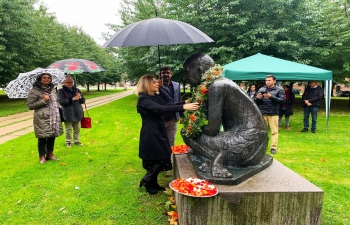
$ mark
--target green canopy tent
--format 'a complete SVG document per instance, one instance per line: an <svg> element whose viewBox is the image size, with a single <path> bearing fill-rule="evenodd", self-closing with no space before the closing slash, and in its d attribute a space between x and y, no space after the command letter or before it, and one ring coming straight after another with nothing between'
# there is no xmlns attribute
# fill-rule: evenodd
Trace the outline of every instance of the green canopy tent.
<svg viewBox="0 0 350 225"><path fill-rule="evenodd" d="M232 62L223 66L224 67L223 76L229 79L234 80L245 80L243 81L252 80L264 80L267 75L272 74L275 76L278 81L299 81L320 80L324 81L325 85L325 93L326 115L326 133L328 130L328 125L330 105L332 84L332 71L322 69L294 62L273 57L258 53L258 54Z"/></svg>

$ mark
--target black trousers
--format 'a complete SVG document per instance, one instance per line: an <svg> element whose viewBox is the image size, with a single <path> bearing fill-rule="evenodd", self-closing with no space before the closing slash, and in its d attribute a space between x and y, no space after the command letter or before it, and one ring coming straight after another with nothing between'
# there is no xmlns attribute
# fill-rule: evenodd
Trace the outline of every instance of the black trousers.
<svg viewBox="0 0 350 225"><path fill-rule="evenodd" d="M55 137L51 137L47 138L38 138L38 148L39 156L44 156L49 153L52 153L54 151L54 147Z"/></svg>
<svg viewBox="0 0 350 225"><path fill-rule="evenodd" d="M144 181L148 184L154 184L158 182L157 178L158 174L162 171L159 170L159 165L155 164L151 169L148 169L144 177L143 178Z"/></svg>

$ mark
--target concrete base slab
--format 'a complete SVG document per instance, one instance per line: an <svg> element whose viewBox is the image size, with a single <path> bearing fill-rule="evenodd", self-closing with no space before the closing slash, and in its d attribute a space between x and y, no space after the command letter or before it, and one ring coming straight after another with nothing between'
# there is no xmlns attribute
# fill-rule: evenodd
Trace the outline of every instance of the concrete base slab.
<svg viewBox="0 0 350 225"><path fill-rule="evenodd" d="M248 225L256 224L263 225L279 224L298 225L302 224L311 225L316 225L320 224L323 200L323 191L319 188L274 159L272 164L266 169L243 182L237 185L217 185L219 192L217 196L208 198L199 198L191 197L175 193L176 204L179 217L179 224L202 225L227 225L231 224ZM187 178L197 176L188 155L175 155L173 163L174 167L173 173L174 179L179 178Z"/></svg>

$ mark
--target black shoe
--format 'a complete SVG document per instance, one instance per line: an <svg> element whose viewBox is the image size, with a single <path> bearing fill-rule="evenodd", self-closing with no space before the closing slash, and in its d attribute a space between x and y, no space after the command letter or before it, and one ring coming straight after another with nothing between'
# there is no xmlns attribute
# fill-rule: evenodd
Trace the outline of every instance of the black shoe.
<svg viewBox="0 0 350 225"><path fill-rule="evenodd" d="M147 192L152 195L157 194L158 190L158 189L154 187L155 186L149 183L151 182L146 182L143 178L140 182L139 187L145 186L143 187L145 187Z"/></svg>
<svg viewBox="0 0 350 225"><path fill-rule="evenodd" d="M277 152L278 151L274 148L271 148L271 154L276 154Z"/></svg>
<svg viewBox="0 0 350 225"><path fill-rule="evenodd" d="M303 128L305 129L301 130L301 132L308 132L308 128Z"/></svg>
<svg viewBox="0 0 350 225"><path fill-rule="evenodd" d="M158 190L152 185L147 184L143 186L145 186L147 192L151 195L157 194Z"/></svg>
<svg viewBox="0 0 350 225"><path fill-rule="evenodd" d="M163 187L161 187L157 182L154 186L154 188L158 190L159 191L164 191L167 189Z"/></svg>
<svg viewBox="0 0 350 225"><path fill-rule="evenodd" d="M311 130L312 133L316 133L316 130L314 129Z"/></svg>

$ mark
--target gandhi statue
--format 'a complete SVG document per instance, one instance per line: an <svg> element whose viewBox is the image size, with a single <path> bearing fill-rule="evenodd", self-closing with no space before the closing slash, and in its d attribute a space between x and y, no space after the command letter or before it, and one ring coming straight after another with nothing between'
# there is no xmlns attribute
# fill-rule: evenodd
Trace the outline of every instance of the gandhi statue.
<svg viewBox="0 0 350 225"><path fill-rule="evenodd" d="M268 140L267 130L265 122L258 108L251 98L234 82L225 78L220 78L213 81L208 88L208 125L202 126L202 134L196 138L187 138L182 130L182 136L186 144L192 149L193 153L202 157L201 164L198 170L203 173L211 173L211 177L224 178L229 178L233 176L228 167L246 167L258 165L264 156L267 148ZM183 66L185 73L184 79L193 87L199 85L201 81L201 77L204 72L214 65L214 60L207 55L202 53L198 53L186 59ZM222 124L223 131L219 131Z"/></svg>

